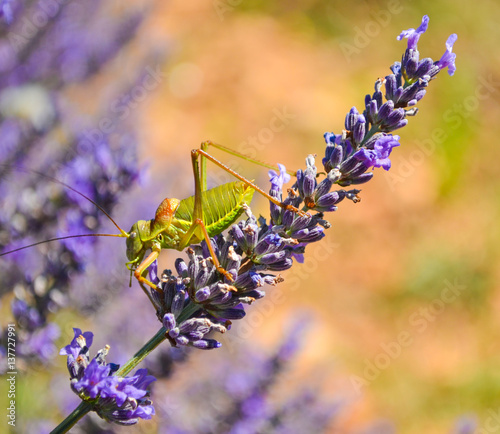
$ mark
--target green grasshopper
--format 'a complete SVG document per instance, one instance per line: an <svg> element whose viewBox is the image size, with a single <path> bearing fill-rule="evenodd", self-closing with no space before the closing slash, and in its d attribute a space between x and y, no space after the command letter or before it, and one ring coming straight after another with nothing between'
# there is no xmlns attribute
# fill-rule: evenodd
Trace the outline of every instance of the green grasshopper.
<svg viewBox="0 0 500 434"><path fill-rule="evenodd" d="M303 213L292 206L279 201L271 196L252 182L240 175L218 160L206 151L210 145L237 156L267 167L275 167L247 157L213 142L203 142L200 148L192 151L191 155L195 184L195 195L183 200L165 198L156 211L154 219L147 221L141 220L134 224L129 233L123 233L127 238L127 265L138 281L156 289L156 285L144 277L148 268L158 257L162 249L175 249L181 251L190 245L205 240L215 267L221 273L228 279L232 281L232 276L221 267L213 249L210 238L221 233L235 222L243 212L252 199L255 190L275 204L298 213ZM208 190L206 188L206 158L240 180L224 184ZM151 250L150 254L144 259L147 250Z"/></svg>
<svg viewBox="0 0 500 434"><path fill-rule="evenodd" d="M195 184L195 195L185 199L165 198L159 206L152 220L141 220L133 224L129 232L123 231L104 209L92 200L68 185L44 174L40 174L61 184L89 200L105 214L119 230L121 234L97 234L75 235L50 239L0 254L1 256L42 243L63 239L84 236L103 236L126 237L127 267L138 281L143 289L145 284L158 291L157 286L145 277L149 267L158 257L162 249L175 249L181 251L187 247L205 240L214 265L218 271L231 281L233 276L220 265L213 249L210 238L221 233L236 222L247 207L256 191L277 205L302 215L303 211L282 202L271 196L252 182L240 175L207 152L208 147L212 146L236 156L268 168L277 169L276 167L251 158L218 144L208 141L202 143L200 148L191 151L191 155ZM206 160L209 160L238 179L238 181L230 182L207 190L206 179ZM294 172L288 172L294 176Z"/></svg>

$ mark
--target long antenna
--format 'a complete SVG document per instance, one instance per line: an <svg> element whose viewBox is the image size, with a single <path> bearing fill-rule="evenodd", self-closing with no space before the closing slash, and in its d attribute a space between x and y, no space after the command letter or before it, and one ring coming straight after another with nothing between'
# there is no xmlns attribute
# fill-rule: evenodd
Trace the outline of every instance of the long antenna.
<svg viewBox="0 0 500 434"><path fill-rule="evenodd" d="M5 255L29 248L35 246L45 243L61 240L73 238L88 237L125 237L125 235L119 234L81 234L79 235L72 235L54 238L38 242L28 245L12 250L5 252L0 253L0 257Z"/></svg>
<svg viewBox="0 0 500 434"><path fill-rule="evenodd" d="M102 212L107 216L107 217L115 226L121 233L123 237L127 237L130 235L119 227L119 226L109 214L97 203L93 200L74 188L58 179L37 171L32 169L28 169L16 166L12 166L17 169L26 173L34 173L40 176L51 180L62 185L67 188L76 193L90 202L95 206ZM94 236L118 236L116 235L111 235L97 234ZM91 236L89 235L79 235L82 236ZM40 243L37 243L30 246L32 246ZM63 237L58 239L64 239ZM51 239L46 241L52 241ZM77 237L76 235L72 237ZM25 247L30 247L29 245Z"/></svg>

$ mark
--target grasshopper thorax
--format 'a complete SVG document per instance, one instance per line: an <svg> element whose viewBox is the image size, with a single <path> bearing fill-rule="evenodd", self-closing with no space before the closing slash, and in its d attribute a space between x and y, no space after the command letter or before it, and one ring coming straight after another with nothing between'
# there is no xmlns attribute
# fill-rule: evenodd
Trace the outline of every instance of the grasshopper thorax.
<svg viewBox="0 0 500 434"><path fill-rule="evenodd" d="M171 198L165 198L156 211L154 219L147 221L141 220L134 224L131 229L126 242L127 246L127 257L130 262L135 263L139 263L142 259L148 249L158 248L157 249L172 247L164 239L163 233L167 232L174 218L175 213L180 203L179 199Z"/></svg>

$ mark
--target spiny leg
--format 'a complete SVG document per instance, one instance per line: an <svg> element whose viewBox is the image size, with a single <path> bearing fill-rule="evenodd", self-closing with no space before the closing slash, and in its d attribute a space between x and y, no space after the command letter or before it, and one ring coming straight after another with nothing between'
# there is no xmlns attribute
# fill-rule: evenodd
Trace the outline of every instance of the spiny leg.
<svg viewBox="0 0 500 434"><path fill-rule="evenodd" d="M213 248L211 240L204 223L202 219L197 219L195 218L191 226L183 238L180 243L179 248L183 249L191 244L191 240L197 229L200 228L208 248L211 257L214 265L219 273L223 274L229 281L233 282L234 280L233 276L226 270L221 266Z"/></svg>
<svg viewBox="0 0 500 434"><path fill-rule="evenodd" d="M154 261L159 255L159 251L154 251L149 255L148 255L133 273L135 278L137 279L140 286L143 291L155 309L159 309L158 308L154 300L150 291L148 291L144 284L144 283L151 287L162 295L162 291L154 284L150 281L141 275L147 270L147 269Z"/></svg>
<svg viewBox="0 0 500 434"><path fill-rule="evenodd" d="M191 154L195 186L194 204L193 215L193 221L190 227L179 243L179 248L181 250L190 245L197 228L201 229L203 237L205 240L214 264L218 272L224 275L230 282L234 281L232 275L225 270L221 265L216 255L211 242L210 237L203 221L203 214L202 193L206 188L206 172L200 170L199 155L193 150Z"/></svg>
<svg viewBox="0 0 500 434"><path fill-rule="evenodd" d="M202 149L196 149L192 151L192 156L193 162L198 160L198 156L206 158L244 183L249 186L275 204L286 210L294 212L302 216L306 215L305 212L289 204L286 204L273 197L269 194L263 190L254 183L236 172L218 160L210 154ZM195 210L196 208L196 192L195 194ZM204 183L206 184L206 177L205 175ZM205 170L203 173L206 174ZM197 167L199 165L196 163Z"/></svg>
<svg viewBox="0 0 500 434"><path fill-rule="evenodd" d="M269 169L273 169L279 172L279 168L277 165L273 165L251 157L247 156L240 152L232 149L223 145L210 141L206 141L201 144L201 149L206 152L210 146L242 159ZM296 177L296 172L287 170L287 173L292 176ZM202 171L205 170L205 165L202 161Z"/></svg>
<svg viewBox="0 0 500 434"><path fill-rule="evenodd" d="M141 263L134 271L134 277L136 278L144 291L143 283L149 286L158 292L161 293L160 289L157 286L142 275L147 268L157 259L161 251L154 249Z"/></svg>

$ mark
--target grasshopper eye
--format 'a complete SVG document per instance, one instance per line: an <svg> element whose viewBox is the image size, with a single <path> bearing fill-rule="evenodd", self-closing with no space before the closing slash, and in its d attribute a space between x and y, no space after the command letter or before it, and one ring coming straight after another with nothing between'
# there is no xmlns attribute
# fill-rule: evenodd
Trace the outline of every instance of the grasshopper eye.
<svg viewBox="0 0 500 434"><path fill-rule="evenodd" d="M137 235L138 234L134 231L130 233L129 236L130 239L135 239Z"/></svg>

